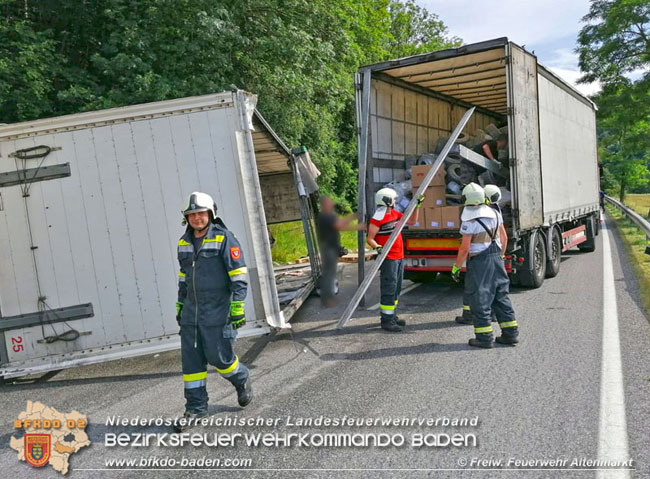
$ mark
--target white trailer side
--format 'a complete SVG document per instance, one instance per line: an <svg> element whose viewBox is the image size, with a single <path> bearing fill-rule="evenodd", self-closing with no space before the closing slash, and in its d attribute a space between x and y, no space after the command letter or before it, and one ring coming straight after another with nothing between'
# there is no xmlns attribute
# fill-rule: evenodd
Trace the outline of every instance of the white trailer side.
<svg viewBox="0 0 650 479"><path fill-rule="evenodd" d="M278 301L261 190L258 165L265 175L292 175L290 153L255 110L255 96L238 91L73 115L0 127L0 376L9 377L178 348L179 340L174 307L177 293L178 269L175 247L184 230L180 209L184 198L192 191L206 191L215 198L219 215L240 241L248 267L249 291L246 299L247 325L238 332L241 336L261 334L287 325ZM22 160L12 154L40 144L53 149L46 157ZM74 331L67 340L48 342L43 338ZM297 191L295 205L283 214L293 216L299 212ZM266 157L257 160L256 150ZM10 182L18 176L20 185Z"/></svg>
<svg viewBox="0 0 650 479"><path fill-rule="evenodd" d="M550 71L541 66L538 70L539 108L539 117L542 165L542 180L544 204L544 221L547 225L579 217L590 212L599 211L599 178L597 166L594 160L597 154L596 120L595 105L577 92Z"/></svg>

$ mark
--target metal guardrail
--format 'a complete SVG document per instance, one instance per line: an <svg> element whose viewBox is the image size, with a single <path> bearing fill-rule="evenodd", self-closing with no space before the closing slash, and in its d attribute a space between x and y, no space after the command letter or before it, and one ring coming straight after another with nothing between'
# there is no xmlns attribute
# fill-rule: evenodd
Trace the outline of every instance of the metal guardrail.
<svg viewBox="0 0 650 479"><path fill-rule="evenodd" d="M650 254L650 222L644 218L639 214L612 197L605 195L605 200L611 204L618 208L629 218L645 233L647 241L645 253Z"/></svg>

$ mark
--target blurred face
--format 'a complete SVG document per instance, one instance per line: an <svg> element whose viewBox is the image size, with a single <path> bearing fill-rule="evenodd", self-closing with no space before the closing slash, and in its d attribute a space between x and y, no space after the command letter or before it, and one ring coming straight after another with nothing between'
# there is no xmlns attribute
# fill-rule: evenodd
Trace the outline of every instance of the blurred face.
<svg viewBox="0 0 650 479"><path fill-rule="evenodd" d="M330 212L333 211L334 207L334 203L331 198L327 197L323 198L323 199L321 203L322 211L326 212Z"/></svg>
<svg viewBox="0 0 650 479"><path fill-rule="evenodd" d="M207 228L209 224L210 216L208 211L202 211L200 212L191 213L187 215L187 220L190 226L196 231L201 231Z"/></svg>

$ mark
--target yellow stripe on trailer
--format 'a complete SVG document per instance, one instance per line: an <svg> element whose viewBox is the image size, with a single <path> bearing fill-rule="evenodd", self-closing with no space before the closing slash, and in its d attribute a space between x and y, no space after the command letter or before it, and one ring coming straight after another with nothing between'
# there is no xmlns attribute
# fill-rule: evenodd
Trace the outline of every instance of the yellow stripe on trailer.
<svg viewBox="0 0 650 479"><path fill-rule="evenodd" d="M407 238L407 249L420 249L424 250L439 249L458 249L460 245L460 239L448 238Z"/></svg>

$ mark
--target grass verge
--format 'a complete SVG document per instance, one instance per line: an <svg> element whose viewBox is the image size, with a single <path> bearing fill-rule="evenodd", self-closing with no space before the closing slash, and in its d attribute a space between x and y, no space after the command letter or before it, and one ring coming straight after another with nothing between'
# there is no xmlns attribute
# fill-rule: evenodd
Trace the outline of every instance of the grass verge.
<svg viewBox="0 0 650 479"><path fill-rule="evenodd" d="M632 209L641 215L646 218L650 209L650 194L627 194L626 197L625 204Z"/></svg>
<svg viewBox="0 0 650 479"><path fill-rule="evenodd" d="M291 222L269 225L270 230L275 239L275 243L272 249L272 258L274 263L279 264L286 264L294 262L298 259L307 255L307 247L301 221ZM351 231L341 232L341 244L351 252L357 252L357 232Z"/></svg>
<svg viewBox="0 0 650 479"><path fill-rule="evenodd" d="M650 315L650 255L645 254L646 238L644 233L629 219L623 215L621 211L609 204L606 204L606 209L609 216L615 220L619 232L623 240L626 250L632 259L632 263L640 285L640 289L641 299L647 314Z"/></svg>

